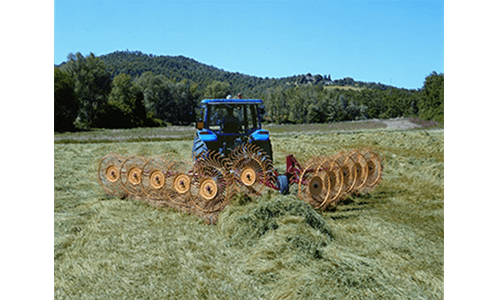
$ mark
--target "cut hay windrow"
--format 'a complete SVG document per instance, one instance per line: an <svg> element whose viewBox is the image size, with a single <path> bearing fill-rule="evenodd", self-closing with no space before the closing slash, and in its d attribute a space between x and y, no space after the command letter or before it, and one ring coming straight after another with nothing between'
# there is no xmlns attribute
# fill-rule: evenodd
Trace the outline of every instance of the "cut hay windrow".
<svg viewBox="0 0 500 300"><path fill-rule="evenodd" d="M255 195L261 195L265 186L285 194L289 192L289 185L296 183L298 197L316 209L323 210L334 208L349 195L359 193L367 193L374 189L381 181L383 172L383 162L374 150L368 148L340 152L329 156L314 156L302 166L292 154L286 157L287 165L285 175L279 175L265 151L251 143L238 146L230 155L225 156L213 151L206 152L194 159L194 163L175 161L162 157L128 156L112 153L102 158L98 167L98 180L108 195L138 199L159 207L166 207L193 214L202 218L209 224L216 223L218 215L222 212L236 193Z"/></svg>

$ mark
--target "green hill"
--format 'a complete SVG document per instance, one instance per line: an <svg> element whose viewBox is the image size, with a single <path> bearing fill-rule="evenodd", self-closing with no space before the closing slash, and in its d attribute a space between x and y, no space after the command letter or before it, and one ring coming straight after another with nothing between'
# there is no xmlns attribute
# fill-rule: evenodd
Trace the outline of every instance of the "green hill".
<svg viewBox="0 0 500 300"><path fill-rule="evenodd" d="M80 53L68 55L68 60L55 68L55 131L97 128L124 128L148 126L161 126L167 124L188 124L196 120L195 108L203 98L224 98L228 95L242 94L244 98L258 98L264 100L268 112L264 120L274 123L321 123L378 118L413 117L419 116L444 122L444 75L433 72L427 77L423 89L411 90L390 86L379 83L357 81L349 77L332 80L330 75L302 74L279 78L265 78L226 71L183 56L160 56L134 51L118 51L97 57L91 53L85 57Z"/></svg>
<svg viewBox="0 0 500 300"><path fill-rule="evenodd" d="M229 83L233 93L241 92L245 95L253 95L260 94L268 88L273 87L287 85L312 84L330 86L349 86L361 88L371 88L383 90L392 87L378 83L369 83L358 81L348 77L341 79L331 80L331 76L325 75L316 75L306 74L296 75L280 78L265 78L247 75L236 72L229 72L222 69L204 64L193 59L182 56L169 56L146 54L139 51L117 51L98 57L105 62L107 70L113 77L121 73L129 75L133 77L138 77L144 73L149 71L156 75L164 75L167 79L177 81L187 80L196 83L201 87L205 87L213 81L220 81Z"/></svg>

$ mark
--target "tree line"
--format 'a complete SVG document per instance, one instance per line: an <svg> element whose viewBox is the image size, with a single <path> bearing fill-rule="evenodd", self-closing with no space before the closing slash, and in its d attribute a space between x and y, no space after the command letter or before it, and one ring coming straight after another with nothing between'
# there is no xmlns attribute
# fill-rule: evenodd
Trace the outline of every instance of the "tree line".
<svg viewBox="0 0 500 300"><path fill-rule="evenodd" d="M423 119L444 122L444 74L432 73L426 77L423 88L418 90L401 89L380 84L359 82L349 78L333 80L328 76L306 74L277 79L263 78L228 72L182 57L159 57L126 51L97 57L92 53L85 57L80 53L68 55L68 61L54 68L54 127L57 132L103 128L122 128L164 126L168 123L186 125L196 121L196 108L203 98L224 98L229 94L243 93L244 98L262 98L266 106L265 120L274 123L319 123L352 120L417 116ZM354 87L349 89L339 87Z"/></svg>

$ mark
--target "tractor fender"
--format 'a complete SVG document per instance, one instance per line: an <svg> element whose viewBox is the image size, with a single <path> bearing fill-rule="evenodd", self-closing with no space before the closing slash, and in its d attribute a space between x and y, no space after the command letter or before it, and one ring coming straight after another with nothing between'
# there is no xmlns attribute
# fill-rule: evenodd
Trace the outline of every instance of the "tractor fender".
<svg viewBox="0 0 500 300"><path fill-rule="evenodd" d="M250 135L250 139L254 141L268 141L269 139L269 131L262 129L258 129L260 130L257 130Z"/></svg>
<svg viewBox="0 0 500 300"><path fill-rule="evenodd" d="M197 135L198 136L195 136L193 143L192 153L192 157L195 158L209 151L207 144Z"/></svg>
<svg viewBox="0 0 500 300"><path fill-rule="evenodd" d="M251 143L257 146L263 150L272 162L273 162L273 154L272 145L270 141L271 140L263 141L255 141L255 140L251 142Z"/></svg>

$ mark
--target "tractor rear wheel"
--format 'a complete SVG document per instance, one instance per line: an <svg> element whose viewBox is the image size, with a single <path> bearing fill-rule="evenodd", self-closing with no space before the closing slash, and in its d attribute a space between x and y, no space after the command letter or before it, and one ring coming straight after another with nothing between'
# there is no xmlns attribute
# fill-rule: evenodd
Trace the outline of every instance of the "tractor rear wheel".
<svg viewBox="0 0 500 300"><path fill-rule="evenodd" d="M270 162L273 163L273 153L272 146L270 140L266 141L253 141L252 144L262 149L264 155L266 155Z"/></svg>
<svg viewBox="0 0 500 300"><path fill-rule="evenodd" d="M192 157L195 158L204 154L208 152L209 150L209 149L206 143L201 140L197 135L194 139L193 144L192 153Z"/></svg>

